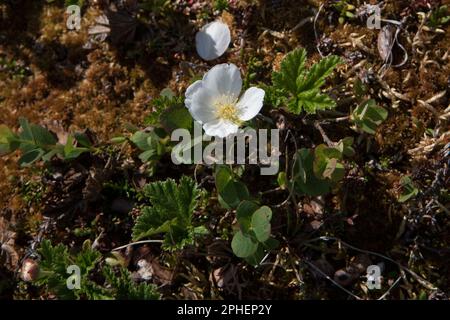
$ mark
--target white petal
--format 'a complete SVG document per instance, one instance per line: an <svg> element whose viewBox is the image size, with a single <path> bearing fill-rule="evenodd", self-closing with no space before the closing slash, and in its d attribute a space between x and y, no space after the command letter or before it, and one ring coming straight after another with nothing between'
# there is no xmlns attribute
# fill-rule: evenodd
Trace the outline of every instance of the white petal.
<svg viewBox="0 0 450 320"><path fill-rule="evenodd" d="M206 73L203 78L203 86L209 89L213 92L218 96L225 95L230 96L236 99L239 97L242 87L242 79L239 70L236 65L232 64L220 64L215 66Z"/></svg>
<svg viewBox="0 0 450 320"><path fill-rule="evenodd" d="M196 35L196 48L198 53L202 59L209 61L217 58L224 54L228 47L231 41L230 31L228 27L225 23L219 21L215 21L204 26L201 29Z"/></svg>
<svg viewBox="0 0 450 320"><path fill-rule="evenodd" d="M191 108L190 107L192 103L192 99L195 93L197 93L202 87L202 82L203 81L199 80L195 82L188 87L185 93L185 106L186 104L187 108Z"/></svg>
<svg viewBox="0 0 450 320"><path fill-rule="evenodd" d="M265 94L265 91L259 88L252 87L245 91L245 92L240 99L236 106L239 111L239 116L240 120L247 121L255 117L259 112L262 108Z"/></svg>
<svg viewBox="0 0 450 320"><path fill-rule="evenodd" d="M192 116L195 120L201 123L205 123L213 120L217 118L216 113L217 111L214 106L215 97L211 93L208 89L203 87L202 81L198 81L193 84L187 89L186 94L185 104Z"/></svg>
<svg viewBox="0 0 450 320"><path fill-rule="evenodd" d="M205 133L209 136L216 136L222 138L224 138L231 134L237 133L239 126L229 121L224 120L220 119L217 119L210 122L205 123L203 126Z"/></svg>

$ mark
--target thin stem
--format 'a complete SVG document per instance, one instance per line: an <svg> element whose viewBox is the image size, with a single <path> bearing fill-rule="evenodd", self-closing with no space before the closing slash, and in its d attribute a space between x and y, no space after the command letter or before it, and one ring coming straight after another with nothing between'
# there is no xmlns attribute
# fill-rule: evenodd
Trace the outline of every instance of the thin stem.
<svg viewBox="0 0 450 320"><path fill-rule="evenodd" d="M140 241L132 243L115 248L110 251L117 251L128 247L131 246L142 244L155 243L163 244L163 240L143 240L145 241Z"/></svg>
<svg viewBox="0 0 450 320"><path fill-rule="evenodd" d="M329 147L332 147L336 144L331 140L330 140L328 136L327 136L325 132L318 121L317 120L314 124L314 126L321 134L324 141Z"/></svg>

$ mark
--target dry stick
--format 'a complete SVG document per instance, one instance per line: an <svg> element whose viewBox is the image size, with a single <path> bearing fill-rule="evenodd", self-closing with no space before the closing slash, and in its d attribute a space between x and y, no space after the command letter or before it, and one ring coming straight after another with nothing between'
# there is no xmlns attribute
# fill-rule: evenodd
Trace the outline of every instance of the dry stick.
<svg viewBox="0 0 450 320"><path fill-rule="evenodd" d="M163 240L143 240L145 241L140 241L132 243L115 248L110 251L116 251L132 246L141 244L156 243L162 244L163 242Z"/></svg>
<svg viewBox="0 0 450 320"><path fill-rule="evenodd" d="M299 282L299 284L303 285L304 283L304 282L298 271L292 258L293 255L291 249L289 245L288 244L287 249L288 258L296 277ZM287 240L283 237L286 242Z"/></svg>
<svg viewBox="0 0 450 320"><path fill-rule="evenodd" d="M312 22L314 22L315 16L309 16L311 17L307 17L301 20L295 27L290 30L290 32L294 32L303 26L307 23Z"/></svg>
<svg viewBox="0 0 450 320"><path fill-rule="evenodd" d="M319 39L316 26L317 25L317 21L320 13L324 6L324 3L322 3L315 17L314 18L314 25L313 23L314 29L315 38L317 45L316 43L316 47L318 51L322 58L324 57L324 56L321 51L319 45Z"/></svg>
<svg viewBox="0 0 450 320"><path fill-rule="evenodd" d="M335 145L335 143L331 140L328 137L318 121L317 121L314 123L314 127L320 132L325 143L330 147L336 146Z"/></svg>
<svg viewBox="0 0 450 320"><path fill-rule="evenodd" d="M341 244L354 250L363 253L374 255L382 258L395 264L402 270L407 272L415 278L421 285L430 290L436 291L440 289L435 287L429 282L421 277L411 270L405 267L398 262L382 254L368 250L360 249L349 244L345 242L338 238L334 237L322 236L324 237L319 237L305 242L307 243L322 240L327 241L332 240L337 241Z"/></svg>
<svg viewBox="0 0 450 320"><path fill-rule="evenodd" d="M378 299L378 300L382 300L387 296L388 296L390 292L399 282L402 278L402 276L400 276L386 292L379 298Z"/></svg>
<svg viewBox="0 0 450 320"><path fill-rule="evenodd" d="M348 121L350 120L351 116L346 116L344 117L334 118L322 119L317 122L320 124L337 123Z"/></svg>
<svg viewBox="0 0 450 320"><path fill-rule="evenodd" d="M304 260L308 265L314 269L328 280L330 281L345 292L358 300L364 300L351 292L340 285L316 266L308 261ZM402 278L403 278L404 274L403 270L400 270L402 274L385 293L376 300L383 300L399 282ZM293 268L297 275L297 279L302 283L304 281L301 281L297 271L294 265L292 265ZM289 256L291 256L291 252L290 247L288 244L287 248ZM309 242L320 239L318 237L317 239L313 239L307 242ZM285 241L287 241L286 238Z"/></svg>
<svg viewBox="0 0 450 320"><path fill-rule="evenodd" d="M354 294L353 293L342 286L326 274L312 263L306 260L303 261L306 263L320 274L335 285L342 290L353 297L358 300L365 300L360 297Z"/></svg>

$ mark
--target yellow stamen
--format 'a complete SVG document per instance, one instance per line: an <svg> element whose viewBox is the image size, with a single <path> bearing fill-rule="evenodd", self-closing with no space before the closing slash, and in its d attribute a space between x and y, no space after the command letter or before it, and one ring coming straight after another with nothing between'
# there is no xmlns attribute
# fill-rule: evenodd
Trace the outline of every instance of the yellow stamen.
<svg viewBox="0 0 450 320"><path fill-rule="evenodd" d="M215 104L215 105L217 109L217 117L221 119L227 120L236 124L241 124L242 121L239 119L238 114L238 110L236 107L236 102L230 97L224 96L226 97L221 97Z"/></svg>

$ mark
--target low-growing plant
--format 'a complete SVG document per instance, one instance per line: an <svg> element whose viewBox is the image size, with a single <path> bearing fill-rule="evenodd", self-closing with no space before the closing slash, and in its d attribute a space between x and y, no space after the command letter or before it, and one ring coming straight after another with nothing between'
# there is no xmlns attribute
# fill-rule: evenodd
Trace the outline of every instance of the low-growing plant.
<svg viewBox="0 0 450 320"><path fill-rule="evenodd" d="M450 22L450 13L447 5L442 5L432 11L428 21L428 25L433 28L440 28Z"/></svg>
<svg viewBox="0 0 450 320"><path fill-rule="evenodd" d="M367 133L371 134L375 134L377 128L381 123L387 119L388 113L385 109L381 107L376 104L375 100L371 99L365 101L358 106L353 112L351 116L351 119L355 124L357 128Z"/></svg>
<svg viewBox="0 0 450 320"><path fill-rule="evenodd" d="M133 228L133 240L139 240L154 235L161 234L165 234L163 248L170 250L182 249L189 244L193 244L196 235L200 235L205 233L205 228L201 226L194 228L192 219L194 211L198 204L198 199L200 196L200 190L192 179L184 176L180 180L178 186L173 179L151 183L144 187L144 195L150 202L152 206L147 206L142 209L142 213L137 219L136 223Z"/></svg>
<svg viewBox="0 0 450 320"><path fill-rule="evenodd" d="M254 265L260 264L265 254L265 250L272 250L278 246L278 241L271 237L271 226L270 222L272 218L272 210L266 206L259 207L255 202L244 200L239 205L236 211L236 218L238 222L239 230L234 234L231 245L233 251L236 256L245 259L249 264Z"/></svg>
<svg viewBox="0 0 450 320"><path fill-rule="evenodd" d="M98 266L101 259L101 255L97 250L93 249L90 240L84 241L81 251L75 254L70 254L67 246L60 244L53 246L49 240L43 240L38 251L40 256L38 277L34 280L34 284L40 286L44 286L59 299L82 299L86 298L95 300L100 299L132 299L140 300L159 299L160 295L155 286L142 283L138 285L134 283L128 270L122 267L117 275L110 266L103 267L100 273L105 279L108 286L101 285L92 280L92 275ZM69 289L67 283L71 281L71 277L76 277L79 275L68 273L68 266L77 266L80 270L79 288Z"/></svg>
<svg viewBox="0 0 450 320"><path fill-rule="evenodd" d="M355 13L356 7L347 0L338 0L332 4L332 7L339 13L339 17L338 20L340 24L344 24L346 20L351 20L356 18L356 14Z"/></svg>
<svg viewBox="0 0 450 320"><path fill-rule="evenodd" d="M216 166L215 174L216 190L217 188L219 203L226 209L236 209L242 201L250 199L250 195L248 190L244 183L240 182L237 178L236 175L229 166L223 165Z"/></svg>
<svg viewBox="0 0 450 320"><path fill-rule="evenodd" d="M415 185L412 180L410 176L405 176L401 178L400 183L402 190L398 200L401 204L411 199L419 194L419 190Z"/></svg>
<svg viewBox="0 0 450 320"><path fill-rule="evenodd" d="M18 162L22 166L29 166L35 162L41 160L48 162L55 156L57 156L64 160L71 160L77 158L83 153L88 152L92 152L96 150L92 145L88 137L82 133L77 133L69 135L65 144L59 143L55 135L44 127L34 124L30 124L26 118L20 118L19 120L21 131L17 134L5 125L0 125L0 155L8 154L18 150L22 151L22 155Z"/></svg>
<svg viewBox="0 0 450 320"><path fill-rule="evenodd" d="M226 209L231 210L236 209L236 217L238 224L238 229L234 235L231 245L233 251L236 256L243 259L251 265L258 265L263 258L266 251L274 249L278 244L277 240L270 237L271 233L271 224L272 212L270 208L266 206L260 207L256 202L252 200L246 185L239 180L236 173L228 166L224 165L217 165L215 172L216 189L218 193L219 203Z"/></svg>
<svg viewBox="0 0 450 320"><path fill-rule="evenodd" d="M318 110L328 109L336 106L335 101L326 94L321 92L321 88L325 83L326 79L341 62L341 58L334 56L326 57L315 64L309 69L306 68L306 60L307 54L305 49L296 49L288 54L282 61L280 71L272 74L273 87L272 94L276 94L287 107L289 111L299 115L303 111L310 113L314 113Z"/></svg>
<svg viewBox="0 0 450 320"><path fill-rule="evenodd" d="M343 161L344 157L349 157L353 156L355 152L352 146L353 142L353 138L349 137L342 140L334 146L319 145L314 149L301 149L295 154L291 180L288 186L294 189L297 193L312 196L317 196L329 193L334 185L335 185L344 178L345 170Z"/></svg>

